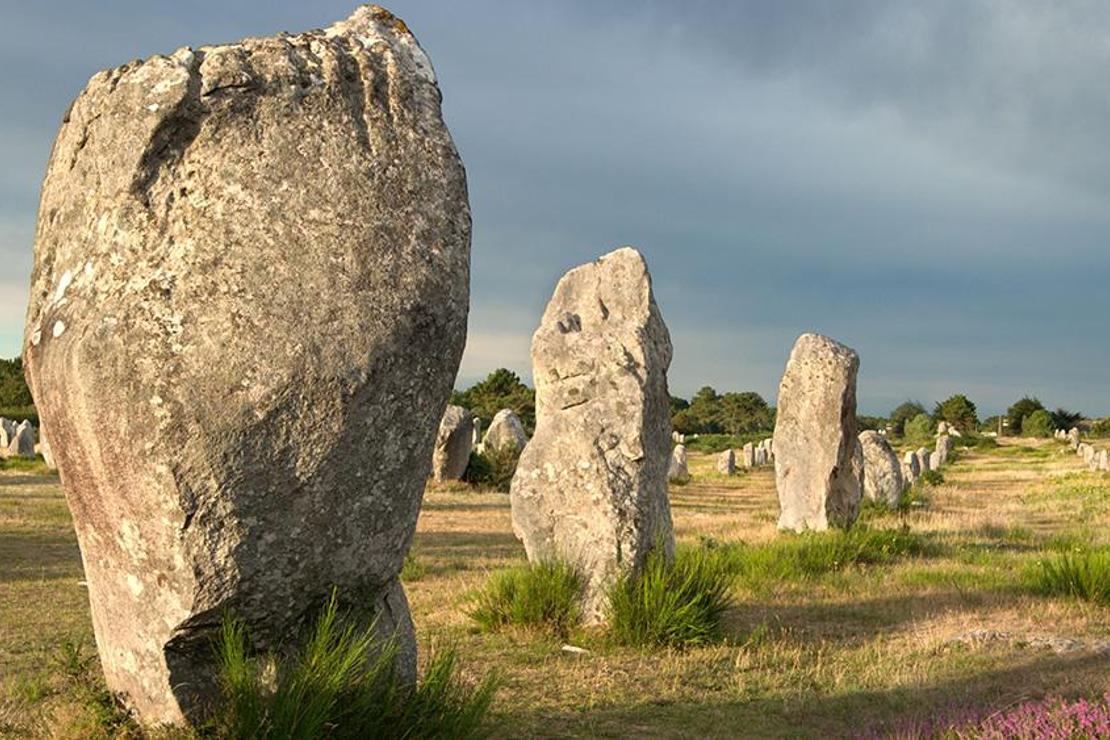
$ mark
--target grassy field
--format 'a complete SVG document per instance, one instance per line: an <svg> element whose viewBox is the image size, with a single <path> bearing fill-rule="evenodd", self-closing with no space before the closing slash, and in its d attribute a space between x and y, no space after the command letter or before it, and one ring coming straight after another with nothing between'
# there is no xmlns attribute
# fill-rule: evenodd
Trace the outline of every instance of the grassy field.
<svg viewBox="0 0 1110 740"><path fill-rule="evenodd" d="M454 644L465 672L476 677L495 671L502 679L489 719L494 736L841 736L911 727L916 720L970 706L1000 708L1047 694L1099 697L1110 692L1110 607L1096 601L1036 595L1030 578L1045 558L1110 545L1110 475L1087 472L1078 458L1056 441L1004 440L995 450L965 451L944 472L944 482L916 492L917 502L903 513L865 509L860 526L906 545L861 556L855 540L839 534L799 537L776 533L777 502L771 468L727 478L714 473L712 456L691 454L692 481L670 492L679 541L737 547L737 577L722 643L682 651L617 648L602 633L578 631L568 641L587 652L565 652L564 641L520 630L481 634L467 615L474 593L494 571L524 562L524 551L512 534L508 496L452 486L429 489L404 577L422 647ZM111 734L114 721L98 681L78 550L56 478L35 467L0 472L0 733L69 736Z"/></svg>

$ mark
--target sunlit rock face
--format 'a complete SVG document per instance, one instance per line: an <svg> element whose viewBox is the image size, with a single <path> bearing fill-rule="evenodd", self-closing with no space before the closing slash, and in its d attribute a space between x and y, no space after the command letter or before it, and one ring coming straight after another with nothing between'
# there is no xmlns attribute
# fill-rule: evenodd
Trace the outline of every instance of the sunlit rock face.
<svg viewBox="0 0 1110 740"><path fill-rule="evenodd" d="M334 587L342 604L380 612L379 629L399 635L401 672L414 674L415 650L407 604L397 577L414 529L436 434L464 346L468 305L470 221L464 170L440 114L440 94L429 60L401 20L369 5L329 29L174 52L98 73L75 100L58 133L42 192L24 354L36 404L48 429L81 546L100 656L110 690L121 693L145 724L176 723L198 716L213 692L210 636L226 609L244 619L259 649L291 644Z"/></svg>

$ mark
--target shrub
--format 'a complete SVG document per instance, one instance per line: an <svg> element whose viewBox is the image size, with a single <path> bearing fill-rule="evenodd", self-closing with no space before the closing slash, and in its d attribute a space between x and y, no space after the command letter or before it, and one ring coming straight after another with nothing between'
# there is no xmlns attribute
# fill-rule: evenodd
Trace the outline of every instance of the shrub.
<svg viewBox="0 0 1110 740"><path fill-rule="evenodd" d="M474 596L475 606L468 614L482 630L492 632L510 625L542 630L565 638L581 619L585 581L572 565L561 561L549 561L510 569L494 574L484 588Z"/></svg>
<svg viewBox="0 0 1110 740"><path fill-rule="evenodd" d="M1038 399L1029 397L1024 397L1012 405L1006 412L1006 419L1008 423L1008 432L1012 435L1020 435L1023 431L1023 422L1026 417L1039 410L1043 410L1044 406Z"/></svg>
<svg viewBox="0 0 1110 740"><path fill-rule="evenodd" d="M905 424L904 438L908 442L914 444L925 444L932 441L934 434L936 428L932 419L928 415L921 413Z"/></svg>
<svg viewBox="0 0 1110 740"><path fill-rule="evenodd" d="M499 368L489 374L486 378L462 392L452 393L451 403L468 409L476 416L482 419L488 424L499 410L506 408L512 409L518 416L526 432L531 436L535 425L535 393L533 389L526 386L514 372L504 368Z"/></svg>
<svg viewBox="0 0 1110 740"><path fill-rule="evenodd" d="M427 665L422 683L415 687L404 684L395 672L396 642L377 640L374 625L362 626L339 612L334 593L302 648L285 658L252 655L245 624L225 615L216 646L219 661L222 702L214 715L213 728L219 736L237 738L476 737L496 687L495 679L489 677L473 688L458 680L455 652L447 650L436 653Z"/></svg>
<svg viewBox="0 0 1110 740"><path fill-rule="evenodd" d="M1099 437L1110 437L1110 417L1106 417L1095 421L1091 426L1090 432L1092 436Z"/></svg>
<svg viewBox="0 0 1110 740"><path fill-rule="evenodd" d="M488 449L480 453L472 451L468 467L464 475L464 480L480 487L488 488L505 493L509 492L512 480L521 452L511 445L500 448Z"/></svg>
<svg viewBox="0 0 1110 740"><path fill-rule="evenodd" d="M1022 435L1028 437L1033 437L1044 438L1051 437L1054 429L1052 423L1051 415L1043 408L1032 413L1024 418L1021 425Z"/></svg>
<svg viewBox="0 0 1110 740"><path fill-rule="evenodd" d="M735 578L728 561L718 550L705 547L679 548L672 562L667 562L662 546L656 546L648 556L639 572L626 574L611 586L608 593L608 611L610 635L618 644L643 647L652 646L686 647L709 643L719 637L722 617L732 602L728 592Z"/></svg>
<svg viewBox="0 0 1110 740"><path fill-rule="evenodd" d="M928 470L920 474L917 483L934 486L944 484L944 479L943 474L938 470Z"/></svg>
<svg viewBox="0 0 1110 740"><path fill-rule="evenodd" d="M907 400L900 405L890 413L890 420L891 430L894 435L901 436L905 434L905 428L906 424L918 416L925 413L925 409L923 405L917 401Z"/></svg>
<svg viewBox="0 0 1110 740"><path fill-rule="evenodd" d="M1028 584L1034 592L1048 596L1065 596L1103 605L1110 605L1110 548L1101 548L1094 550L1065 552L1037 562L1028 575Z"/></svg>
<svg viewBox="0 0 1110 740"><path fill-rule="evenodd" d="M956 426L962 432L970 432L976 430L979 424L976 406L964 394L957 394L936 405L934 412L934 418L945 421Z"/></svg>

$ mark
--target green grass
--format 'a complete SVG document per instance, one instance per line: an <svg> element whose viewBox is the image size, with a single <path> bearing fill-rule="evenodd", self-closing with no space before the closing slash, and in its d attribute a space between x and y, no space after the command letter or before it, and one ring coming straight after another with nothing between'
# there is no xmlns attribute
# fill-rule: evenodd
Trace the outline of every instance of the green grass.
<svg viewBox="0 0 1110 740"><path fill-rule="evenodd" d="M483 721L496 689L496 680L489 677L474 688L459 680L454 650L438 651L427 665L422 682L416 687L407 686L396 674L397 644L393 641L379 641L373 624L365 626L340 613L334 595L318 618L312 632L300 651L283 659L252 654L246 626L229 616L224 618L217 646L220 668L222 702L213 719L212 730L222 738L266 738L459 737L480 737Z"/></svg>
<svg viewBox="0 0 1110 740"><path fill-rule="evenodd" d="M413 582L421 580L427 575L428 571L427 564L414 553L410 552L405 558L400 575L402 581L407 582Z"/></svg>
<svg viewBox="0 0 1110 740"><path fill-rule="evenodd" d="M1061 596L1078 599L1101 605L1110 605L1110 548L1102 548L1095 550L1079 550L1061 553L1039 561L1033 565L1027 576L1028 587L1035 593L1046 596Z"/></svg>
<svg viewBox="0 0 1110 740"><path fill-rule="evenodd" d="M672 563L667 563L660 546L653 549L639 573L626 575L613 584L608 593L608 616L610 636L618 644L637 647L660 646L681 648L706 644L720 639L722 617L732 602L729 592L735 577L723 549L704 547L679 547Z"/></svg>
<svg viewBox="0 0 1110 740"><path fill-rule="evenodd" d="M728 545L721 548L727 552L725 560L739 577L741 584L758 591L770 589L781 583L806 581L850 567L891 563L905 557L933 556L939 553L939 546L905 527L894 529L874 529L858 526L846 532L835 530L797 534L784 533L772 541L756 545Z"/></svg>
<svg viewBox="0 0 1110 740"><path fill-rule="evenodd" d="M0 459L0 470L6 470L43 475L50 475L54 473L46 465L40 455L32 459L17 457L12 457Z"/></svg>
<svg viewBox="0 0 1110 740"><path fill-rule="evenodd" d="M564 638L578 625L581 615L585 581L572 565L558 560L516 567L493 574L485 586L473 596L474 606L469 615L482 631L494 632L509 626L522 627L550 633Z"/></svg>

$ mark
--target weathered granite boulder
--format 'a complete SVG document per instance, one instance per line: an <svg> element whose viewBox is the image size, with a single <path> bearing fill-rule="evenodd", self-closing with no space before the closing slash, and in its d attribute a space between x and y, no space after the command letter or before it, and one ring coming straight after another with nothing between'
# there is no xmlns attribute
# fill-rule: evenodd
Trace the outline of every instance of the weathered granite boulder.
<svg viewBox="0 0 1110 740"><path fill-rule="evenodd" d="M27 420L23 420L15 429L11 437L7 450L8 457L18 457L32 459L35 457L36 436L34 427Z"/></svg>
<svg viewBox="0 0 1110 740"><path fill-rule="evenodd" d="M521 456L511 487L513 528L533 562L558 557L572 560L587 578L586 618L594 622L601 620L605 589L618 572L641 567L649 551L659 543L670 558L674 542L667 491L667 474L671 448L671 432L666 374L672 355L670 337L654 299L647 267L639 252L624 247L568 272L558 283L532 341L533 376L536 384L536 431Z"/></svg>
<svg viewBox="0 0 1110 740"><path fill-rule="evenodd" d="M937 436L948 434L949 430L949 426L947 422L942 420L938 422L936 432Z"/></svg>
<svg viewBox="0 0 1110 740"><path fill-rule="evenodd" d="M756 466L755 455L755 445L751 441L742 446L741 450L740 465L745 468L752 468Z"/></svg>
<svg viewBox="0 0 1110 740"><path fill-rule="evenodd" d="M415 641L399 573L415 527L436 433L463 351L468 313L470 218L464 169L440 114L441 98L429 60L403 22L381 8L365 6L329 29L180 51L98 73L76 99L61 125L42 188L24 356L36 404L50 435L80 542L100 658L110 690L120 693L145 725L194 719L216 687L211 640L226 610L243 618L258 649L291 646L335 588L340 605L378 614L378 629L398 635L401 676L415 675Z"/></svg>
<svg viewBox="0 0 1110 740"><path fill-rule="evenodd" d="M861 494L862 456L859 446L856 417L856 379L860 361L855 351L829 338L816 334L803 334L794 345L779 388L777 418L774 437L776 480L781 512L779 528L795 530L825 530L829 526L848 527L857 519Z"/></svg>
<svg viewBox="0 0 1110 740"><path fill-rule="evenodd" d="M53 470L57 470L57 465L55 461L53 451L46 433L46 428L40 425L39 432L39 453L43 456L44 462L48 469Z"/></svg>
<svg viewBox="0 0 1110 740"><path fill-rule="evenodd" d="M716 459L716 469L718 473L730 476L736 474L736 460L734 450L729 449L720 453Z"/></svg>
<svg viewBox="0 0 1110 740"><path fill-rule="evenodd" d="M922 474L931 470L931 451L924 447L920 447L916 452Z"/></svg>
<svg viewBox="0 0 1110 740"><path fill-rule="evenodd" d="M482 423L480 417L472 417L472 448L480 450L480 445L482 434Z"/></svg>
<svg viewBox="0 0 1110 740"><path fill-rule="evenodd" d="M1098 471L1110 471L1110 451L1104 449L1099 452L1098 459Z"/></svg>
<svg viewBox="0 0 1110 740"><path fill-rule="evenodd" d="M863 483L863 494L867 499L896 507L900 503L905 484L900 463L896 454L882 435L872 430L866 430L859 435L864 464Z"/></svg>
<svg viewBox="0 0 1110 740"><path fill-rule="evenodd" d="M768 457L766 449L761 446L754 449L754 463L757 468L768 464Z"/></svg>
<svg viewBox="0 0 1110 740"><path fill-rule="evenodd" d="M939 471L944 464L940 451L935 450L929 454L929 470Z"/></svg>
<svg viewBox="0 0 1110 740"><path fill-rule="evenodd" d="M521 422L516 413L510 409L502 409L494 417L487 431L483 442L484 448L488 450L512 447L519 451L524 449L528 439Z"/></svg>
<svg viewBox="0 0 1110 740"><path fill-rule="evenodd" d="M1090 462L1096 453L1095 447L1088 443L1081 443L1079 449L1079 453L1086 464L1090 464Z"/></svg>
<svg viewBox="0 0 1110 740"><path fill-rule="evenodd" d="M448 405L442 417L438 429L433 450L431 476L437 482L461 479L466 471L473 445L473 417L469 411L459 406Z"/></svg>
<svg viewBox="0 0 1110 740"><path fill-rule="evenodd" d="M679 444L672 449L668 467L668 481L686 481L690 478L688 464L687 453L685 445Z"/></svg>
<svg viewBox="0 0 1110 740"><path fill-rule="evenodd" d="M10 443L11 439L15 432L17 425L15 421L0 416L0 447L6 448Z"/></svg>
<svg viewBox="0 0 1110 740"><path fill-rule="evenodd" d="M935 450L938 456L940 463L938 467L946 465L950 456L953 446L951 438L948 434L939 435L936 441Z"/></svg>

